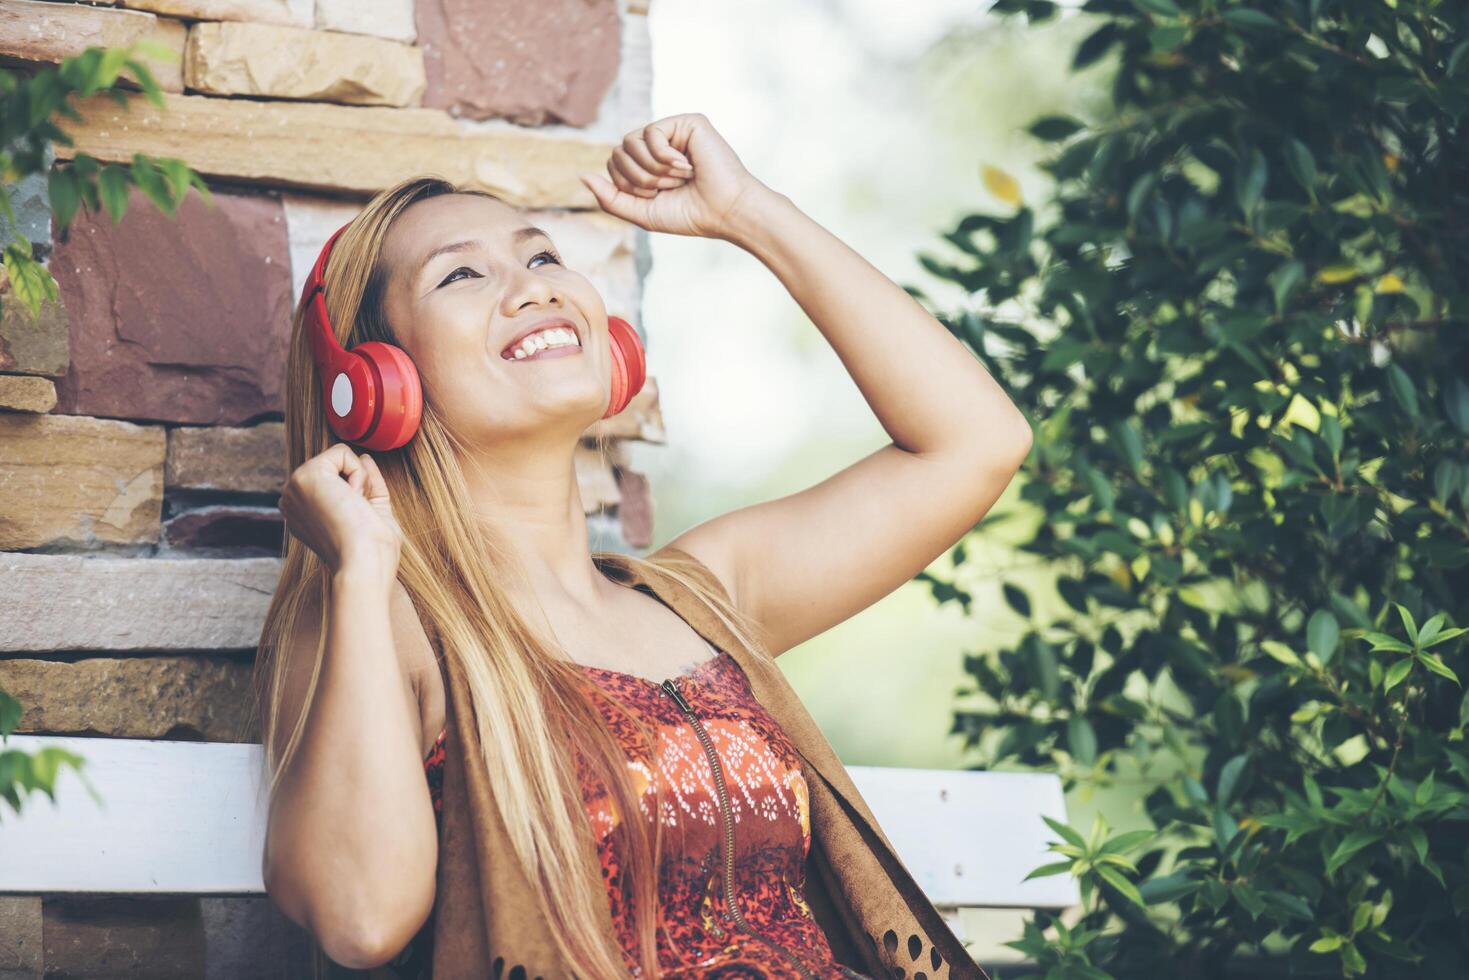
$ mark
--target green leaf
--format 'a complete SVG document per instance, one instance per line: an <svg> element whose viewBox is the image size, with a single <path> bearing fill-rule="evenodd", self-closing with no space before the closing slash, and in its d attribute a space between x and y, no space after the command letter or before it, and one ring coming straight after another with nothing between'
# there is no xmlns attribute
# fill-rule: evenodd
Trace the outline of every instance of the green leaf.
<svg viewBox="0 0 1469 980"><path fill-rule="evenodd" d="M1146 908L1146 904L1134 884L1113 868L1105 866L1097 866L1095 870L1097 874L1128 899L1140 908Z"/></svg>
<svg viewBox="0 0 1469 980"><path fill-rule="evenodd" d="M68 167L54 167L48 174L48 195L54 221L58 229L68 228L82 202L76 174Z"/></svg>
<svg viewBox="0 0 1469 980"><path fill-rule="evenodd" d="M1469 631L1464 628L1452 628L1440 632L1427 642L1420 642L1420 648L1430 648Z"/></svg>
<svg viewBox="0 0 1469 980"><path fill-rule="evenodd" d="M1466 55L1469 55L1469 40L1465 40L1455 46L1446 62L1445 76L1454 76L1465 63Z"/></svg>
<svg viewBox="0 0 1469 980"><path fill-rule="evenodd" d="M1221 769L1218 783L1217 794L1218 800L1221 805L1226 807L1233 802L1240 777L1248 761L1248 755L1240 754L1229 760Z"/></svg>
<svg viewBox="0 0 1469 980"><path fill-rule="evenodd" d="M1122 854L1141 844L1157 837L1157 832L1152 830L1138 830L1123 833L1106 842L1100 849L1098 853L1103 855L1112 854Z"/></svg>
<svg viewBox="0 0 1469 980"><path fill-rule="evenodd" d="M1104 57L1107 51L1121 36L1118 23L1114 21L1108 21L1083 40L1078 47L1071 66L1074 72L1089 66Z"/></svg>
<svg viewBox="0 0 1469 980"><path fill-rule="evenodd" d="M1262 152L1257 147L1252 149L1248 163L1241 161L1236 171L1235 189L1237 202L1244 215L1248 218L1252 215L1261 200L1268 176L1268 164Z"/></svg>
<svg viewBox="0 0 1469 980"><path fill-rule="evenodd" d="M1459 681L1454 671L1447 667L1437 655L1426 651L1420 651L1416 656L1430 671L1451 680L1457 685Z"/></svg>
<svg viewBox="0 0 1469 980"><path fill-rule="evenodd" d="M1420 628L1417 639L1417 643L1420 649L1429 646L1440 631L1446 619L1446 613L1440 612L1430 617Z"/></svg>
<svg viewBox="0 0 1469 980"><path fill-rule="evenodd" d="M1412 669L1414 660L1410 657L1395 662L1388 668L1384 677L1383 689L1385 693L1403 681L1408 676Z"/></svg>
<svg viewBox="0 0 1469 980"><path fill-rule="evenodd" d="M20 703L4 690L0 688L0 736L8 737L14 730L23 714L23 709ZM0 780L2 786L4 780Z"/></svg>
<svg viewBox="0 0 1469 980"><path fill-rule="evenodd" d="M30 243L24 245L12 244L6 246L3 255L3 266L10 280L12 294L26 304L32 318L36 316L44 302L58 300L58 288L48 270L30 256Z"/></svg>
<svg viewBox="0 0 1469 980"><path fill-rule="evenodd" d="M1384 650L1392 652L1408 653L1412 652L1412 647L1396 638L1384 633L1373 631L1364 631L1357 637L1373 644L1373 651Z"/></svg>
<svg viewBox="0 0 1469 980"><path fill-rule="evenodd" d="M1400 364L1394 361L1387 366L1388 380L1394 396L1400 406L1409 416L1416 419L1419 415L1419 407L1416 389L1410 377Z"/></svg>
<svg viewBox="0 0 1469 980"><path fill-rule="evenodd" d="M1058 822L1049 817L1042 815L1044 822L1067 842L1079 848L1086 849L1086 843L1081 834L1064 824Z"/></svg>
<svg viewBox="0 0 1469 980"><path fill-rule="evenodd" d="M1308 647L1324 664L1329 664L1335 655L1339 645L1340 629L1337 619L1331 612L1325 609L1318 609L1313 613L1307 627Z"/></svg>
<svg viewBox="0 0 1469 980"><path fill-rule="evenodd" d="M1361 850L1380 840L1382 835L1379 831L1371 830L1357 830L1349 832L1329 858L1326 867L1326 875L1331 875Z"/></svg>
<svg viewBox="0 0 1469 980"><path fill-rule="evenodd" d="M1469 385L1461 378L1454 378L1443 387L1443 400L1445 413L1456 428L1462 433L1469 433Z"/></svg>
<svg viewBox="0 0 1469 980"><path fill-rule="evenodd" d="M1228 849L1230 843L1239 832L1238 822L1222 807L1216 807L1213 814L1213 826L1217 843L1222 851Z"/></svg>
<svg viewBox="0 0 1469 980"><path fill-rule="evenodd" d="M1340 421L1336 416L1323 414L1321 418L1320 436L1330 451L1333 459L1339 458L1343 447L1344 434Z"/></svg>
<svg viewBox="0 0 1469 980"><path fill-rule="evenodd" d="M1345 937L1335 934L1324 936L1309 945L1310 952L1322 953L1326 953L1334 951L1340 947L1345 941Z"/></svg>
<svg viewBox="0 0 1469 980"><path fill-rule="evenodd" d="M1292 137L1288 139L1285 146L1287 167L1302 188L1311 192L1314 200L1314 189L1317 179L1317 171L1314 158L1309 148L1299 140Z"/></svg>
<svg viewBox="0 0 1469 980"><path fill-rule="evenodd" d="M1260 643L1262 651L1274 659L1288 665L1299 666L1301 662L1299 656L1285 644L1274 640L1267 640Z"/></svg>
<svg viewBox="0 0 1469 980"><path fill-rule="evenodd" d="M1054 115L1048 115L1038 119L1031 124L1028 130L1030 134L1039 139L1050 142L1062 141L1077 132L1085 128L1084 124L1068 116Z"/></svg>
<svg viewBox="0 0 1469 980"><path fill-rule="evenodd" d="M131 173L134 184L162 211L170 216L174 213L175 203L170 193L170 185L153 160L140 153L135 153L133 157Z"/></svg>
<svg viewBox="0 0 1469 980"><path fill-rule="evenodd" d="M124 168L115 164L108 164L102 168L98 176L98 185L104 207L111 217L114 224L120 222L128 207L130 182L128 171Z"/></svg>
<svg viewBox="0 0 1469 980"><path fill-rule="evenodd" d="M1434 774L1431 770L1414 792L1414 802L1419 805L1424 805L1432 800L1434 793Z"/></svg>
<svg viewBox="0 0 1469 980"><path fill-rule="evenodd" d="M1024 877L1021 881L1026 881L1037 878L1065 873L1069 872L1073 866L1074 861L1064 861L1044 865L1034 870Z"/></svg>
<svg viewBox="0 0 1469 980"><path fill-rule="evenodd" d="M1416 645L1418 641L1418 630L1414 618L1409 610L1399 602L1393 602L1393 605L1397 610L1404 625L1405 630L1411 642Z"/></svg>
<svg viewBox="0 0 1469 980"><path fill-rule="evenodd" d="M1263 29L1280 30L1281 26L1278 21L1261 11L1243 7L1237 7L1225 10L1220 15L1223 20L1237 27L1248 29Z"/></svg>
<svg viewBox="0 0 1469 980"><path fill-rule="evenodd" d="M1096 762L1097 740L1092 726L1085 716L1072 716L1068 723L1068 744L1072 755L1083 765L1091 765Z"/></svg>
<svg viewBox="0 0 1469 980"><path fill-rule="evenodd" d="M1150 879L1139 885L1139 893L1147 904L1169 903L1174 902L1198 889L1199 883L1188 878L1181 873L1158 878Z"/></svg>
<svg viewBox="0 0 1469 980"><path fill-rule="evenodd" d="M171 197L174 202L182 202L191 184L192 171L183 161L175 158L162 158L157 161L159 168L165 177L171 190Z"/></svg>
<svg viewBox="0 0 1469 980"><path fill-rule="evenodd" d="M1027 595L1021 588L1009 583L1004 583L1002 588L1003 594L1008 604L1023 617L1029 617L1031 612L1031 606Z"/></svg>
<svg viewBox="0 0 1469 980"><path fill-rule="evenodd" d="M1315 810L1321 810L1324 805L1324 798L1318 783L1309 772L1303 774L1303 787L1308 801Z"/></svg>
<svg viewBox="0 0 1469 980"><path fill-rule="evenodd" d="M1268 276L1277 314L1284 311L1287 300L1305 279L1305 266L1297 260L1289 260L1281 265Z"/></svg>

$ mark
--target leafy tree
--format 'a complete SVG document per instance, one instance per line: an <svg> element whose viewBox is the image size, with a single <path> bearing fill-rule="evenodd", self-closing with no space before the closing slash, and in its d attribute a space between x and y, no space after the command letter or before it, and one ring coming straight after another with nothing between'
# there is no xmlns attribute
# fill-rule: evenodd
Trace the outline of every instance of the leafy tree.
<svg viewBox="0 0 1469 980"><path fill-rule="evenodd" d="M1069 788L1141 780L1148 830L1111 837L1054 824L1061 859L1034 874L1077 874L1086 897L1079 917L1037 912L1017 942L1052 978L1237 975L1244 959L1273 956L1294 975L1461 978L1469 959L1469 701L1463 624L1469 615L1469 5L1431 0L1090 0L1083 8L1098 26L1075 50L1073 68L1115 58L1108 119L1038 118L1029 132L1056 147L1045 167L1056 181L1045 224L1025 205L1009 216L969 214L946 237L958 259L922 258L927 269L972 294L972 307L941 319L978 354L1034 422L1036 438L1020 494L1037 527L1021 547L1055 572L1055 595L1004 582L1004 595L1028 626L1015 646L965 658L976 705L957 711L953 726L989 765L1059 768ZM924 574L938 600L968 604L961 542L953 579ZM1038 0L999 0L994 11L1046 21L1056 5Z"/></svg>
<svg viewBox="0 0 1469 980"><path fill-rule="evenodd" d="M27 74L0 69L0 211L10 240L1 241L0 307L12 293L35 318L44 302L57 300L58 290L50 271L36 259L36 246L21 233L10 199L16 184L31 174L45 173L53 227L62 235L82 206L93 214L105 209L116 225L126 212L130 186L136 186L160 209L172 216L192 185L208 205L213 201L203 179L180 160L134 154L131 167L101 163L87 153L77 153L69 164L52 166L47 157L53 143L71 146L74 142L55 124L58 116L77 121L83 119L69 99L106 93L125 106L128 101L118 76L126 68L148 99L160 108L165 108L160 88L138 54L167 59L170 51L155 42L141 41L125 48L89 48L80 54ZM53 745L32 754L13 748L0 750L0 797L19 813L25 795L38 789L54 800L54 782L62 765L72 765L85 781L82 757ZM7 742L24 712L19 702L0 688L0 744Z"/></svg>

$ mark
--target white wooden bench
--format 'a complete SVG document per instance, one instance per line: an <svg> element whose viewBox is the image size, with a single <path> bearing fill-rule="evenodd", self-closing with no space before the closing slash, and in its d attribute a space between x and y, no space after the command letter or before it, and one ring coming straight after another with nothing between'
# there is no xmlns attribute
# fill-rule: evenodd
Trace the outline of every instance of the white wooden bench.
<svg viewBox="0 0 1469 980"><path fill-rule="evenodd" d="M57 778L55 805L43 794L29 793L19 816L8 810L0 820L0 894L65 894L247 896L264 894L261 866L268 802L263 786L261 744L12 735L7 745L29 753L56 744L85 757L87 780L104 800L100 807L73 770L64 766ZM1061 908L1079 903L1077 884L1069 875L1022 880L1031 870L1056 858L1045 846L1055 836L1040 817L1066 821L1061 781L1055 775L853 766L848 771L910 872L961 937L959 908Z"/></svg>

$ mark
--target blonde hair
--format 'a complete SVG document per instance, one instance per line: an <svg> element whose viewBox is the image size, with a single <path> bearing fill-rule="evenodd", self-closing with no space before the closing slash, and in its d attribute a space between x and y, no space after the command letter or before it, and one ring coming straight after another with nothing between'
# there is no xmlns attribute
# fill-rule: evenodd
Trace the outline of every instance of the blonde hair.
<svg viewBox="0 0 1469 980"><path fill-rule="evenodd" d="M492 525L476 520L457 452L469 450L445 426L426 390L420 429L403 448L372 454L386 480L403 537L398 575L439 652L466 682L483 756L463 763L483 766L490 775L501 820L565 960L577 977L629 977L620 948L602 937L609 909L592 903L605 889L572 753L573 744L607 788L622 839L628 907L635 916L636 960L643 978L657 976L656 922L661 796L655 792L651 837L647 821L622 818L643 809L624 754L592 698L599 697L625 713L651 756L656 746L652 733L609 694L600 693L560 648L523 620L507 597L506 582L524 580L524 572ZM394 219L414 202L445 193L489 193L460 189L451 182L429 174L405 180L375 195L337 239L324 273L329 318L344 349L370 339L396 344L382 302L390 272L382 260L383 241ZM255 661L254 688L272 793L296 753L320 676L326 629L321 628L304 707L278 759L273 752L286 672L277 652L296 624L308 595L314 593L322 611L329 607L330 573L311 549L287 534L280 577L267 613ZM329 430L299 306L293 318L285 393L288 472L340 440ZM746 648L765 651L758 628L690 563L669 555L657 561L601 550L591 555L598 569L625 583L632 568L657 569L699 596ZM594 443L604 462L608 459L605 426ZM317 976L322 975L325 958L318 942L313 949Z"/></svg>

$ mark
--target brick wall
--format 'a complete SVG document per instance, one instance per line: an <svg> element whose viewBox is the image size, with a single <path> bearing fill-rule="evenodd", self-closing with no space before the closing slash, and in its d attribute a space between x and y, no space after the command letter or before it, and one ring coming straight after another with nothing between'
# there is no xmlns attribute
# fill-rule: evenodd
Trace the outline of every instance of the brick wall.
<svg viewBox="0 0 1469 980"><path fill-rule="evenodd" d="M82 210L63 239L52 226L43 179L7 187L24 233L58 282L60 298L33 320L19 301L6 300L0 337L0 684L24 705L20 733L254 742L247 678L277 568L283 526L274 502L285 473L281 391L291 312L307 271L327 237L378 189L428 170L502 195L552 233L569 264L591 277L613 312L642 327L639 305L648 258L644 233L601 212L575 174L598 171L624 132L651 119L648 0L123 0L111 3L0 0L0 59L15 69L54 62L92 45L121 46L141 37L160 41L174 54L149 64L166 95L162 112L137 93L122 108L105 95L76 104L83 122L62 121L75 146L56 146L54 167L78 152L127 163L135 152L180 158L206 177L217 206L209 208L192 192L172 219L136 191L121 224ZM273 977L305 975L306 937L264 898L92 898L0 895L0 980L39 977ZM597 548L633 551L651 543L651 510L646 480L623 465L626 440L664 441L655 379L625 412L588 430L577 469ZM613 466L604 466L589 447L600 426L615 438Z"/></svg>

